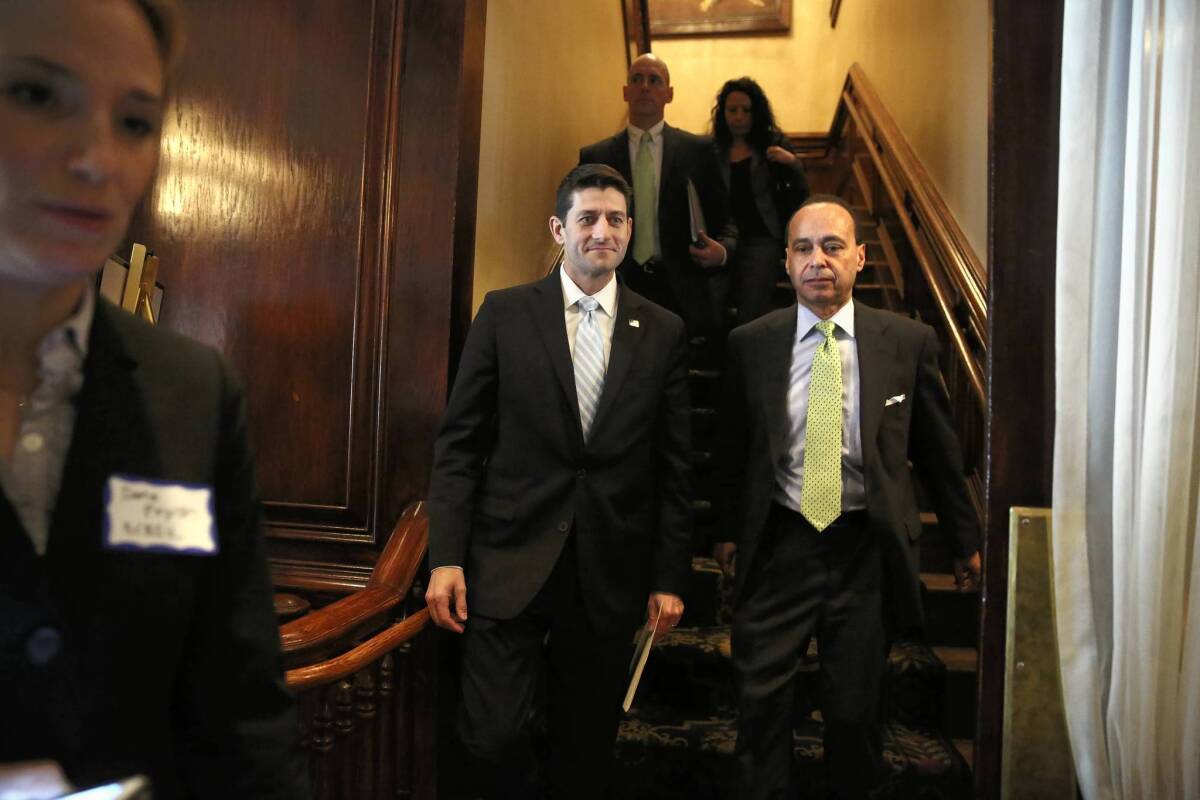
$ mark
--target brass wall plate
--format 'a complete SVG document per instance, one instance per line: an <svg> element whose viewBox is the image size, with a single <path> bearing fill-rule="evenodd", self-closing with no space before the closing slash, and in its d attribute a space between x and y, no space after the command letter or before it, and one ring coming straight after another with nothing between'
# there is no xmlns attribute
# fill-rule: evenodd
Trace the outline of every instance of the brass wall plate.
<svg viewBox="0 0 1200 800"><path fill-rule="evenodd" d="M1050 509L1015 507L1010 509L1010 537L1007 609L1006 656L1002 749L1001 800L1062 800L1076 797L1076 782L1066 723L1056 634Z"/></svg>

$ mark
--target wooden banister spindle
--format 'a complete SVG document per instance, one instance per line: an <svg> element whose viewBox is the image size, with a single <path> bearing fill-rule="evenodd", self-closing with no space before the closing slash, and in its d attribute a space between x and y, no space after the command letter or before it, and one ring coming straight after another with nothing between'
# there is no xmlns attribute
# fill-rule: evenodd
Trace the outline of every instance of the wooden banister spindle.
<svg viewBox="0 0 1200 800"><path fill-rule="evenodd" d="M315 692L316 698L313 720L313 735L310 756L311 777L315 796L323 798L333 797L334 779L330 755L335 743L335 737L333 729L334 721L334 708L332 700L333 689L325 688Z"/></svg>
<svg viewBox="0 0 1200 800"><path fill-rule="evenodd" d="M353 786L355 763L355 750L357 726L354 716L354 687L349 679L342 679L335 684L333 692L334 698L334 716L335 750L327 761L334 778L334 782L342 796L355 796L348 790Z"/></svg>
<svg viewBox="0 0 1200 800"><path fill-rule="evenodd" d="M380 759L378 747L378 723L377 704L378 700L374 673L378 668L378 661L359 672L354 679L355 707L357 735L353 755L352 781L355 788L355 797L374 798L378 796L375 766Z"/></svg>
<svg viewBox="0 0 1200 800"><path fill-rule="evenodd" d="M386 653L379 662L378 703L379 711L378 736L378 751L380 755L375 764L377 785L381 797L391 798L396 796L396 785L395 778L397 750L394 745L396 719L395 658L392 653Z"/></svg>
<svg viewBox="0 0 1200 800"><path fill-rule="evenodd" d="M414 779L411 757L414 751L415 739L413 734L415 711L413 701L415 688L412 664L407 651L397 651L395 663L396 667L395 677L397 688L395 703L397 723L394 729L395 735L395 768L396 792L397 797L406 797L411 795Z"/></svg>

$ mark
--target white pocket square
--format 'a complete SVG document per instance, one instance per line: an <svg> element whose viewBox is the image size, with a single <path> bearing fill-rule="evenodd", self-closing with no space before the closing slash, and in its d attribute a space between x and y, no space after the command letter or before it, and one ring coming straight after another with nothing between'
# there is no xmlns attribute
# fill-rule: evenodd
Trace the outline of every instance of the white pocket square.
<svg viewBox="0 0 1200 800"><path fill-rule="evenodd" d="M636 319L629 319L628 322L629 326L637 328L640 327L640 321Z"/></svg>
<svg viewBox="0 0 1200 800"><path fill-rule="evenodd" d="M886 399L884 405L886 407L901 403L906 399L906 394L901 394Z"/></svg>

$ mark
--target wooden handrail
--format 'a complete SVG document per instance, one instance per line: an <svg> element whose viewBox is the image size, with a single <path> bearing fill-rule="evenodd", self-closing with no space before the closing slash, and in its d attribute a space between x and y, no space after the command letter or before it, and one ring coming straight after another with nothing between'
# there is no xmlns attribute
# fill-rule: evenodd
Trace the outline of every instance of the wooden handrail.
<svg viewBox="0 0 1200 800"><path fill-rule="evenodd" d="M319 663L286 671L286 684L294 691L325 685L354 674L385 654L414 638L429 621L428 608L424 608L391 626L343 654Z"/></svg>
<svg viewBox="0 0 1200 800"><path fill-rule="evenodd" d="M903 213L898 215L914 255L941 315L946 322L946 329L967 373L972 389L972 394L980 410L986 412L986 394L982 366L973 355L955 316L941 278L909 215ZM875 148L869 148L880 179L894 207L904 209L904 196ZM861 128L867 130L862 114L851 93L847 91L843 93L842 101L850 115ZM986 307L982 313L986 319Z"/></svg>
<svg viewBox="0 0 1200 800"><path fill-rule="evenodd" d="M365 589L283 625L279 631L285 656L294 656L358 634L366 627L380 619L402 602L409 589L424 556L428 539L428 519L423 502L417 501L404 511L378 560Z"/></svg>
<svg viewBox="0 0 1200 800"><path fill-rule="evenodd" d="M877 141L895 155L907 191L912 194L913 203L923 220L933 228L931 239L940 245L942 260L953 269L948 270L961 290L974 318L984 321L988 315L988 280L983 265L934 183L886 107L861 67L854 63L846 82L855 97L859 97L874 122Z"/></svg>
<svg viewBox="0 0 1200 800"><path fill-rule="evenodd" d="M855 63L849 70L828 136L827 156L838 146L848 122L852 120L862 137L876 172L904 230L917 264L950 339L949 343L963 368L974 403L982 413L986 411L986 390L982 355L974 352L957 313L955 298L961 298L971 332L985 349L987 341L986 277L982 263L907 140L889 113L860 66Z"/></svg>

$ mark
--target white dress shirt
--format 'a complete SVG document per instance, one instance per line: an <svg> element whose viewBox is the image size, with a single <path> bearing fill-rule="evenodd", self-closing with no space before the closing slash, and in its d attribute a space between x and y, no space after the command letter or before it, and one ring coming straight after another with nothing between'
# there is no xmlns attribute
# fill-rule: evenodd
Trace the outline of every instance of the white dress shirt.
<svg viewBox="0 0 1200 800"><path fill-rule="evenodd" d="M821 320L806 307L798 304L796 336L793 345L787 397L788 429L787 452L776 469L775 501L800 513L809 386L813 355L825 337L814 327ZM859 367L855 331L854 303L852 299L830 318L835 323L834 334L840 352L842 369L842 511L865 509L865 486L862 462Z"/></svg>
<svg viewBox="0 0 1200 800"><path fill-rule="evenodd" d="M87 355L91 325L95 312L95 298L90 287L84 290L80 304L70 317L43 337L38 346L38 384L21 408L16 446L9 460L0 458L0 488L14 508L37 553L44 556L47 548L51 522L72 437L77 413L75 400L83 384L83 365Z"/></svg>
<svg viewBox="0 0 1200 800"><path fill-rule="evenodd" d="M604 360L605 368L609 364L618 298L618 281L611 275L609 282L593 296L600 305L594 312L604 343ZM563 291L565 322L568 342L572 358L574 357L576 334L584 313L577 304L578 300L587 295L573 282L565 268L559 270Z"/></svg>
<svg viewBox="0 0 1200 800"><path fill-rule="evenodd" d="M648 133L652 136L650 148L653 157L655 178L654 183L654 190L656 214L662 181L663 147L663 139L662 134L665 124L665 120L661 120L646 132L627 122L627 128L629 143L631 176L636 173L637 156L640 148L642 136ZM661 235L660 226L655 225L654 258L662 259Z"/></svg>

